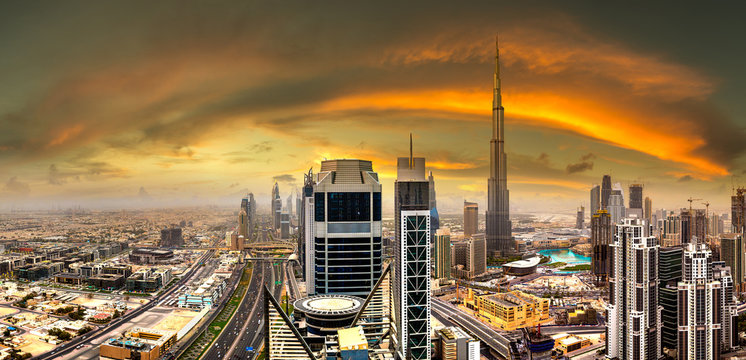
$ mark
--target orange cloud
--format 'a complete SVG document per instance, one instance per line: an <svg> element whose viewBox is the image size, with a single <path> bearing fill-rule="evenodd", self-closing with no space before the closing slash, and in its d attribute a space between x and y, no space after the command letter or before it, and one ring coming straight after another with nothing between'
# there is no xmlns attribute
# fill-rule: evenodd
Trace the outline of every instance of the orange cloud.
<svg viewBox="0 0 746 360"><path fill-rule="evenodd" d="M575 97L569 97L553 93L505 91L504 96L507 117L521 118L539 126L546 126L570 131L611 144L682 164L690 170L705 174L723 176L728 174L728 170L723 166L697 154L696 150L706 143L694 128L670 115L636 113L634 109L617 109L612 106ZM490 96L482 91L471 89L442 89L438 90L418 90L399 92L384 92L345 96L325 102L316 110L321 112L348 111L355 109L402 110L418 112L443 113L456 113L474 115L473 120L488 119L491 103ZM649 119L652 115L663 124L677 124L676 132L664 126L656 127L642 119Z"/></svg>
<svg viewBox="0 0 746 360"><path fill-rule="evenodd" d="M46 147L51 147L63 144L64 143L82 132L85 127L81 124L76 124L71 127L64 129L59 132L57 136L50 140Z"/></svg>

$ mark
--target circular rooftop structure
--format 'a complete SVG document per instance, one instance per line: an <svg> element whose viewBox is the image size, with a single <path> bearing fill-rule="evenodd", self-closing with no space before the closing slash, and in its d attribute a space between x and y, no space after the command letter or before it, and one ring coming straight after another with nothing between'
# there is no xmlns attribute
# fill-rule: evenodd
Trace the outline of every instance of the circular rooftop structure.
<svg viewBox="0 0 746 360"><path fill-rule="evenodd" d="M357 297L346 295L316 295L300 299L295 301L294 306L295 311L303 315L306 319L309 333L320 335L327 335L336 333L337 330L350 326L355 317L362 307L364 299Z"/></svg>
<svg viewBox="0 0 746 360"><path fill-rule="evenodd" d="M508 275L512 275L519 276L531 274L535 272L537 266L540 262L542 258L538 257L532 257L528 259L520 260L508 263L502 265L503 271Z"/></svg>

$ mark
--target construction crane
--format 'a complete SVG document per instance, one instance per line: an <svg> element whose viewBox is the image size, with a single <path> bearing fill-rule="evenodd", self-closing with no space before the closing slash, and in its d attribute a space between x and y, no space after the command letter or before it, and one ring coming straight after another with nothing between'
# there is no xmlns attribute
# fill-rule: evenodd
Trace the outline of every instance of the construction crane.
<svg viewBox="0 0 746 360"><path fill-rule="evenodd" d="M687 200L690 204L690 213L691 215L693 209L692 207L692 203L695 201L699 201L704 199L698 198L691 198L691 197Z"/></svg>

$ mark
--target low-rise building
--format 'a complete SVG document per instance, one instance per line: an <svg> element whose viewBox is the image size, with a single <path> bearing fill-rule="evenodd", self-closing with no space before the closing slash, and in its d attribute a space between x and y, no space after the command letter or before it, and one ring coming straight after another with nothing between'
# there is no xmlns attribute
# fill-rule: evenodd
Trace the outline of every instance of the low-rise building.
<svg viewBox="0 0 746 360"><path fill-rule="evenodd" d="M519 291L513 291L505 293L490 294L484 295L475 295L472 289L469 289L467 296L464 300L463 304L466 308L475 312L476 316L480 319L498 327L503 330L510 331L526 327L533 327L551 320L549 316L549 300Z"/></svg>
<svg viewBox="0 0 746 360"><path fill-rule="evenodd" d="M552 336L555 342L555 349L563 352L564 354L590 346L591 344L589 339L572 334L557 334Z"/></svg>
<svg viewBox="0 0 746 360"><path fill-rule="evenodd" d="M460 328L456 327L446 327L436 331L440 341L438 352L442 360L480 360L480 342L469 335Z"/></svg>
<svg viewBox="0 0 746 360"><path fill-rule="evenodd" d="M212 307L222 295L226 287L225 278L222 276L214 275L204 280L196 289L191 289L178 297L178 306L183 308L200 309L207 307Z"/></svg>
<svg viewBox="0 0 746 360"><path fill-rule="evenodd" d="M177 333L173 331L158 330L145 328L134 328L118 338L110 338L100 345L100 356L120 360L129 359L152 360L157 360L167 352L177 341Z"/></svg>

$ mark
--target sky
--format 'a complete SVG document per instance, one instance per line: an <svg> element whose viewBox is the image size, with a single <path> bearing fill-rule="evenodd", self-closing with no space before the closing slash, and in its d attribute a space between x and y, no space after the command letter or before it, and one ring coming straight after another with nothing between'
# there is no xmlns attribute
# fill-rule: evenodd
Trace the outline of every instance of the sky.
<svg viewBox="0 0 746 360"><path fill-rule="evenodd" d="M278 181L283 199L296 191L309 167L317 171L322 159L357 158L371 160L382 181L386 210L392 207L396 157L408 155L410 131L414 136L414 156L424 156L435 177L440 213L460 213L464 200L475 201L485 210L491 123L491 95L495 34L499 33L509 186L512 212L570 212L589 203L589 188L607 174L624 187L641 182L655 209L688 207L687 197L700 198L716 211L726 212L733 186L745 185L746 63L745 26L738 3L477 1L462 4L450 1L404 2L289 1L175 2L9 1L0 5L0 210L79 206L100 208L239 204L243 194L253 191L261 207L267 207L272 184Z"/></svg>

